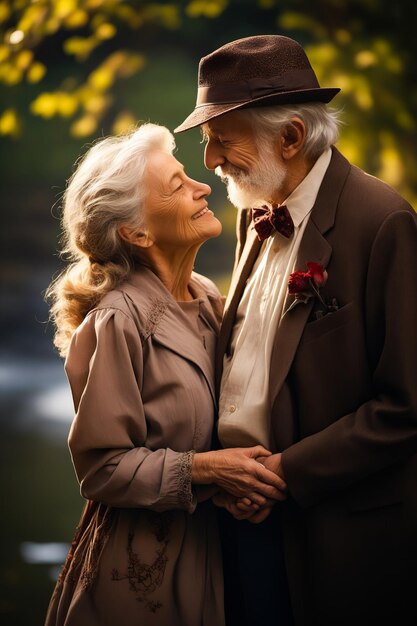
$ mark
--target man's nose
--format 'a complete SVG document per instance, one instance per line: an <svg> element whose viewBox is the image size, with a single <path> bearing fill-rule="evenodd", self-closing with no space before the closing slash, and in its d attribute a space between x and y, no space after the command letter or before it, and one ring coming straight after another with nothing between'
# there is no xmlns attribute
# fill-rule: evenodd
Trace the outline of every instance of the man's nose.
<svg viewBox="0 0 417 626"><path fill-rule="evenodd" d="M204 162L206 169L213 170L220 165L224 164L225 160L224 156L222 155L221 148L219 144L209 140L206 145L204 155Z"/></svg>

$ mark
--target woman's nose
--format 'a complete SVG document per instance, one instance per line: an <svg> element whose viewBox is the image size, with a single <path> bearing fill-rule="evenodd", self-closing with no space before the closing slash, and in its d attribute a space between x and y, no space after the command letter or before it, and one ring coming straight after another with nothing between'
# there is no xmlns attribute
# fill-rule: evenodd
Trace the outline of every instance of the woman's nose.
<svg viewBox="0 0 417 626"><path fill-rule="evenodd" d="M205 146L204 159L204 164L207 169L212 170L221 165L225 162L225 159L221 152L221 148L219 144L209 140Z"/></svg>
<svg viewBox="0 0 417 626"><path fill-rule="evenodd" d="M211 193L211 188L208 184L196 181L196 190L195 195L196 199L203 198L201 197L209 196Z"/></svg>

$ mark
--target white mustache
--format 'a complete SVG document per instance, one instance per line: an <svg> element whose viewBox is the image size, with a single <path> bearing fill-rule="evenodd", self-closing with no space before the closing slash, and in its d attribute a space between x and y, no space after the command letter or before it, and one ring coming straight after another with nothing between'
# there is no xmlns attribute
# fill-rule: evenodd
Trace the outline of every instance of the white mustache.
<svg viewBox="0 0 417 626"><path fill-rule="evenodd" d="M220 177L222 180L226 180L231 177L232 178L234 177L238 179L241 178L242 174L242 170L241 170L237 168L227 168L226 170L221 167L223 166L217 166L214 171L216 175Z"/></svg>

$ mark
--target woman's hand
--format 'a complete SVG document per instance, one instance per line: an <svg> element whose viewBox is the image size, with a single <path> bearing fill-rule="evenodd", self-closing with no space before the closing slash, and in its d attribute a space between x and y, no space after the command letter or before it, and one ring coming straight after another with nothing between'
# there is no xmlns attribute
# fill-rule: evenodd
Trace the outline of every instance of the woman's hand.
<svg viewBox="0 0 417 626"><path fill-rule="evenodd" d="M283 479L257 461L255 457L268 457L272 454L260 445L249 448L233 448L200 453L196 453L193 458L192 473L192 482L196 484L216 484L221 490L239 498L247 497L254 503L260 506L267 504L268 499L277 500L285 500L286 483Z"/></svg>

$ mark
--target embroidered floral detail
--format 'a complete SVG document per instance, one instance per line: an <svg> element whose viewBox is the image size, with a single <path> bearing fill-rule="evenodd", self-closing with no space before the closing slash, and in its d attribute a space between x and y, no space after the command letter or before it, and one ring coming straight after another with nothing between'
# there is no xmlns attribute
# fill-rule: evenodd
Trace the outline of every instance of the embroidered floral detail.
<svg viewBox="0 0 417 626"><path fill-rule="evenodd" d="M88 501L85 507L78 525L66 560L58 578L54 592L54 596L61 592L64 582L75 586L79 580L81 586L85 589L91 588L97 576L100 556L110 534L116 510L96 502ZM84 552L84 545L88 546Z"/></svg>
<svg viewBox="0 0 417 626"><path fill-rule="evenodd" d="M178 483L178 496L181 505L188 509L193 499L193 495L191 487L191 471L193 458L195 451L193 450L182 453L179 459L176 471L176 475Z"/></svg>
<svg viewBox="0 0 417 626"><path fill-rule="evenodd" d="M150 306L145 315L144 334L146 338L154 332L169 305L170 302L168 298L152 298L150 301Z"/></svg>
<svg viewBox="0 0 417 626"><path fill-rule="evenodd" d="M153 593L162 585L168 560L166 553L169 541L169 534L172 524L173 518L172 513L168 512L160 514L159 513L147 512L151 527L152 533L160 545L156 550L156 557L150 565L142 561L139 556L133 549L134 531L129 532L128 537L127 551L128 555L128 564L126 574L121 575L118 569L114 568L111 573L111 581L117 581L128 580L129 584L130 590L136 594L136 601L143 602L148 610L153 613L163 606L161 602L156 599L150 599L146 596Z"/></svg>

